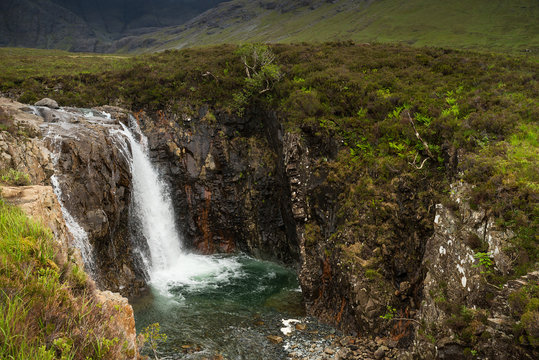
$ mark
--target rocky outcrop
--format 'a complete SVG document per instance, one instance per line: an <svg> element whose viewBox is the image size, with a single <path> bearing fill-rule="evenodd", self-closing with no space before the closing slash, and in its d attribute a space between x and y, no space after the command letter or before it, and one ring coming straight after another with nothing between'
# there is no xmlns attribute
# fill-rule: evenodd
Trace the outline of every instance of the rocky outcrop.
<svg viewBox="0 0 539 360"><path fill-rule="evenodd" d="M36 185L19 187L4 186L0 188L2 198L10 204L18 206L29 216L52 230L54 243L57 254L56 263L63 268L69 262L74 262L83 267L81 256L72 248L72 236L69 231L64 220L61 207L51 186ZM139 359L136 338L136 331L133 311L126 298L108 291L92 290L96 303L100 308L99 314L105 322L109 320L110 332L114 334L119 334L125 342L121 355L116 359ZM87 289L95 289L94 286ZM91 284L93 280L88 280ZM84 329L87 331L92 329Z"/></svg>
<svg viewBox="0 0 539 360"><path fill-rule="evenodd" d="M95 255L97 271L94 275L96 283L101 287L126 294L142 287L144 274L137 267L127 226L129 214L130 181L129 166L126 159L121 153L111 130L119 128L118 121L127 121L127 112L119 108L106 106L90 111L66 108L59 110L53 109L55 104L47 101L45 106L32 107L1 98L0 105L7 130L0 132L0 169L13 169L29 175L32 184L51 184L51 175L55 174L62 202L68 212L87 234Z"/></svg>
<svg viewBox="0 0 539 360"><path fill-rule="evenodd" d="M31 183L35 184L48 183L50 177L54 171L49 151L44 144L41 134L40 126L43 121L40 117L23 111L29 107L5 98L0 98L0 121L4 126L5 131L0 131L0 170L14 169L28 175Z"/></svg>
<svg viewBox="0 0 539 360"><path fill-rule="evenodd" d="M425 274L423 282L421 303L416 316L417 320L424 324L425 328L416 327L415 357L448 359L463 353L467 349L489 359L508 358L536 358L537 354L533 348L521 346L515 336L514 330L519 320L511 316L510 299L518 290L530 284L537 284L537 272L525 276L520 279L510 281L501 288L487 281L487 273L495 271L505 275L511 266L511 261L502 249L506 249L513 234L498 229L484 209L472 210L467 200L472 187L462 182L452 184L450 198L453 202L453 208L440 204L436 205L435 232L427 242L422 264ZM492 260L481 265L476 254L482 254Z"/></svg>
<svg viewBox="0 0 539 360"><path fill-rule="evenodd" d="M378 195L380 206L372 206L374 200L356 203L353 214L342 213L343 202L354 195L340 183L329 180L335 170L328 166L339 148L339 144L312 139L308 134L286 134L283 141L287 177L291 190L291 202L301 254L301 270L299 276L308 311L313 315L353 333L385 334L393 329L393 324L382 318L390 308L399 309L399 316L406 317L413 316L419 303L417 291L421 281L421 270L417 259L422 257L425 242L432 230L432 221L434 217L434 206L429 206L431 198L413 196L414 192L423 187L428 195L428 184L414 184L412 180L404 176L396 177L385 192ZM410 338L410 329L406 330L407 337L399 337L404 345Z"/></svg>
<svg viewBox="0 0 539 360"><path fill-rule="evenodd" d="M99 113L96 108L92 112L66 108L61 111L55 111L41 106L35 110L45 121L43 128L47 146L53 155L55 163L55 175L61 191L61 199L66 209L84 230L93 249L96 272L94 276L99 287L128 294L143 286L144 275L137 265L128 227L130 190L130 172L128 160L123 154L119 145L120 137L113 133L119 129L118 121L127 119L127 113L118 108L108 107L100 108L112 112L115 116Z"/></svg>
<svg viewBox="0 0 539 360"><path fill-rule="evenodd" d="M113 293L109 291L102 291L96 290L96 296L97 302L101 304L103 312L112 320L108 323L113 327L112 331L117 333L124 334L125 340L123 352L127 359L138 359L138 349L134 315L132 307L128 304L128 300L117 293Z"/></svg>
<svg viewBox="0 0 539 360"><path fill-rule="evenodd" d="M43 121L43 117L29 113L30 109L25 105L0 98L0 109L2 113L5 126L0 133L1 165L3 169L10 168L28 174L31 182L42 184L29 186L0 186L0 195L3 200L22 209L27 215L51 229L56 253L56 262L60 267L64 267L73 262L81 268L84 266L80 253L74 246L74 239L66 224L62 208L52 187L44 184L50 183L50 177L54 173L53 164L53 153L46 148L47 143L41 136L41 127L46 126ZM114 326L110 333L120 334L125 343L120 359L138 359L138 352L133 311L126 299L117 294L95 290L92 296L95 296L96 302L102 309L100 313L107 320L112 317L115 321L109 321L110 326ZM88 162L92 157L85 158L81 151L73 151ZM91 184L91 180L85 179L90 189L96 187L95 183ZM83 179L84 174L80 168L75 168L79 173L79 179ZM82 191L77 196L96 196ZM78 164L90 165L78 158ZM87 223L95 221L95 217L90 216ZM75 193L70 193L71 200L75 198ZM106 110L113 111L118 109L108 107ZM90 285L87 289L95 289L95 285ZM93 140L88 138L87 145ZM107 163L100 159L106 167ZM67 161L65 155L63 162ZM99 182L99 177L94 180Z"/></svg>
<svg viewBox="0 0 539 360"><path fill-rule="evenodd" d="M58 109L59 107L57 102L56 101L49 98L43 98L35 103L34 105L37 106L43 106L48 107L52 109Z"/></svg>

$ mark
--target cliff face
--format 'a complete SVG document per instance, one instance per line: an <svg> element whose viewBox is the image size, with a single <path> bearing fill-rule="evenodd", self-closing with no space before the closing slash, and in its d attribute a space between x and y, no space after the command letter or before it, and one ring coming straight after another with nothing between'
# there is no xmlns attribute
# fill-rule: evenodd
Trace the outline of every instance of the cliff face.
<svg viewBox="0 0 539 360"><path fill-rule="evenodd" d="M54 155L56 175L62 191L61 200L68 211L76 220L88 236L88 241L93 248L95 267L95 279L100 287L126 294L135 288L142 286L143 275L135 264L136 260L130 240L128 225L130 192L130 171L128 162L121 153L115 138L110 134L111 127L119 127L115 122L103 124L89 121L82 114L75 111L67 115L69 119L54 119L62 114L46 108L39 108L39 113L48 124L45 128L47 146ZM126 115L113 108L106 108L115 114L114 119L126 119Z"/></svg>
<svg viewBox="0 0 539 360"><path fill-rule="evenodd" d="M11 131L0 132L0 150L0 169L15 169L29 175L31 183L50 185L52 174L57 179L60 199L66 210L80 226L87 237L86 241L93 250L94 272L93 276L99 287L128 294L143 286L144 275L136 264L128 228L130 189L130 167L110 132L111 128L119 127L115 121L127 120L127 114L120 109L111 107L100 108L111 114L116 120L108 123L106 118L101 119L103 123L90 119L79 110L57 111L46 107L32 108L3 98L0 103L5 114L13 123ZM73 241L68 244L74 246Z"/></svg>
<svg viewBox="0 0 539 360"><path fill-rule="evenodd" d="M433 234L427 241L421 267L425 275L421 287L421 300L416 317L426 325L425 334L436 334L437 341L434 346L419 335L420 328L415 325L415 333L420 345L416 345L415 352L425 359L436 357L444 359L463 353L470 344L488 358L501 358L505 357L524 358L537 357L537 350L528 346L528 342L525 338L517 339L515 329L522 326L514 300L536 284L539 273L535 271L498 287L488 281L488 274L497 271L505 275L512 267L515 259L511 259L505 251L509 246L509 240L516 235L511 232L502 230L494 221L486 209L471 209L468 200L470 196L471 186L460 181L452 184L450 197L455 205L451 207L437 203ZM478 261L476 253L491 254L490 261Z"/></svg>
<svg viewBox="0 0 539 360"><path fill-rule="evenodd" d="M282 132L278 126L267 126L276 123L274 114L256 114L242 118L222 113L213 114L203 107L195 118L171 119L162 114L156 119L140 116L150 143L152 156L171 186L177 221L189 245L204 253L244 251L263 258L277 260L292 264L298 261L298 249L289 200L289 190L285 177L282 159L278 145Z"/></svg>

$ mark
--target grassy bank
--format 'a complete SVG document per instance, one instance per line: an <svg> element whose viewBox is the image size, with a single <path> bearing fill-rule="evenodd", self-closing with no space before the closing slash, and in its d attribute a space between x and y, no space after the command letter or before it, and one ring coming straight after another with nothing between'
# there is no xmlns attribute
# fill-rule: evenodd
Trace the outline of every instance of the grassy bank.
<svg viewBox="0 0 539 360"><path fill-rule="evenodd" d="M63 263L58 260L51 231L30 219L17 208L6 204L0 197L0 359L35 360L55 359L108 359L119 358L124 350L123 334L114 333L109 324L114 319L102 311L94 297L92 285L88 282L86 274L72 262Z"/></svg>

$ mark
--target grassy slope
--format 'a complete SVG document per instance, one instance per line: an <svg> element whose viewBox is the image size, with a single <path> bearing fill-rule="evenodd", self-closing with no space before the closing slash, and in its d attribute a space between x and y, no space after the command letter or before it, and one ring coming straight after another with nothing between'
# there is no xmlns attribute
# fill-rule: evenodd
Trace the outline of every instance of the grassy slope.
<svg viewBox="0 0 539 360"><path fill-rule="evenodd" d="M262 9L256 1L235 0L209 12L199 20L195 19L193 28L178 27L182 32L170 35L170 29L164 29L147 36L158 39L159 44L152 50L214 44L258 41L265 42L288 42L342 40L350 39L359 42L401 42L421 46L425 45L513 52L529 49L535 53L539 52L539 3L534 0L472 0L437 1L429 0L380 0L371 2L344 0L324 4L314 9L306 7L283 13L277 10ZM225 10L235 4L242 5L238 10Z"/></svg>
<svg viewBox="0 0 539 360"><path fill-rule="evenodd" d="M91 73L109 70L119 70L127 57L119 55L107 55L79 53L72 53L60 50L46 50L22 48L0 48L0 63L4 72L4 85L7 78L18 78L48 76L55 76L76 73Z"/></svg>
<svg viewBox="0 0 539 360"><path fill-rule="evenodd" d="M109 327L109 321L114 321L110 314L103 312L93 296L92 286L87 281L86 274L72 262L62 263L56 259L54 244L50 230L31 220L19 209L6 204L0 197L0 358L17 360L76 359L107 359L120 358L124 352L123 334L115 333Z"/></svg>

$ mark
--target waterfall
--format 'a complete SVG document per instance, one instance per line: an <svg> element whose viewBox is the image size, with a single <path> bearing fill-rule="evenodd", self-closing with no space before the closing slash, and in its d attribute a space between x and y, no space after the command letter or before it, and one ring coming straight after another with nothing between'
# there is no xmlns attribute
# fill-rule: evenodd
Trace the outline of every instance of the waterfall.
<svg viewBox="0 0 539 360"><path fill-rule="evenodd" d="M90 243L86 232L68 210L64 203L64 196L59 178L62 175L58 173L58 163L61 151L62 137L57 134L49 127L44 137L51 142L52 146L51 158L53 166L55 172L50 179L53 190L58 200L65 223L73 238L73 242L71 245L79 250L86 270L92 277L95 277L96 269L95 260L93 254L93 249ZM37 109L33 107L32 111L37 115ZM69 200L69 195L66 196Z"/></svg>
<svg viewBox="0 0 539 360"><path fill-rule="evenodd" d="M169 290L175 286L180 286L186 288L197 288L214 287L218 284L226 283L231 279L243 276L241 265L236 259L199 255L187 252L182 249L182 239L175 223L172 203L167 185L160 177L157 170L151 162L149 155L148 142L134 118L130 117L130 128L122 124L122 130L110 130L114 133L120 134L126 141L118 141L119 148L130 163L132 181L131 220L130 227L139 228L144 239L134 239L135 250L140 256L151 285L162 293L170 295ZM147 248L149 256L145 255L143 248ZM147 247L139 243L145 239Z"/></svg>
<svg viewBox="0 0 539 360"><path fill-rule="evenodd" d="M150 260L141 254L146 270L152 282L156 282L159 278L166 277L168 272L177 266L182 256L181 240L175 224L172 204L166 184L161 180L157 171L151 162L148 153L147 139L141 132L135 119L130 118L131 129L122 124L122 130L117 132L126 137L130 148L123 146L124 155L128 156L131 169L132 181L132 196L131 205L133 218L139 225L150 252Z"/></svg>
<svg viewBox="0 0 539 360"><path fill-rule="evenodd" d="M168 188L150 159L147 139L140 129L135 118L129 116L129 127L114 120L109 114L97 110L77 109L64 109L54 110L37 107L31 107L32 112L46 120L43 125L45 138L50 144L55 174L50 179L60 203L65 221L74 239L72 245L80 250L86 268L93 277L98 273L93 247L85 230L68 210L71 201L69 190L65 183L69 178L69 174L63 174L59 163L62 153L62 146L66 139L91 142L93 137L108 135L130 167L131 179L131 190L129 226L132 240L132 251L136 265L146 274L151 286L168 296L170 289L175 287L194 288L214 287L218 284L223 284L234 278L242 277L241 265L236 259L219 256L204 256L186 252L182 248L182 239L176 225L173 207Z"/></svg>

